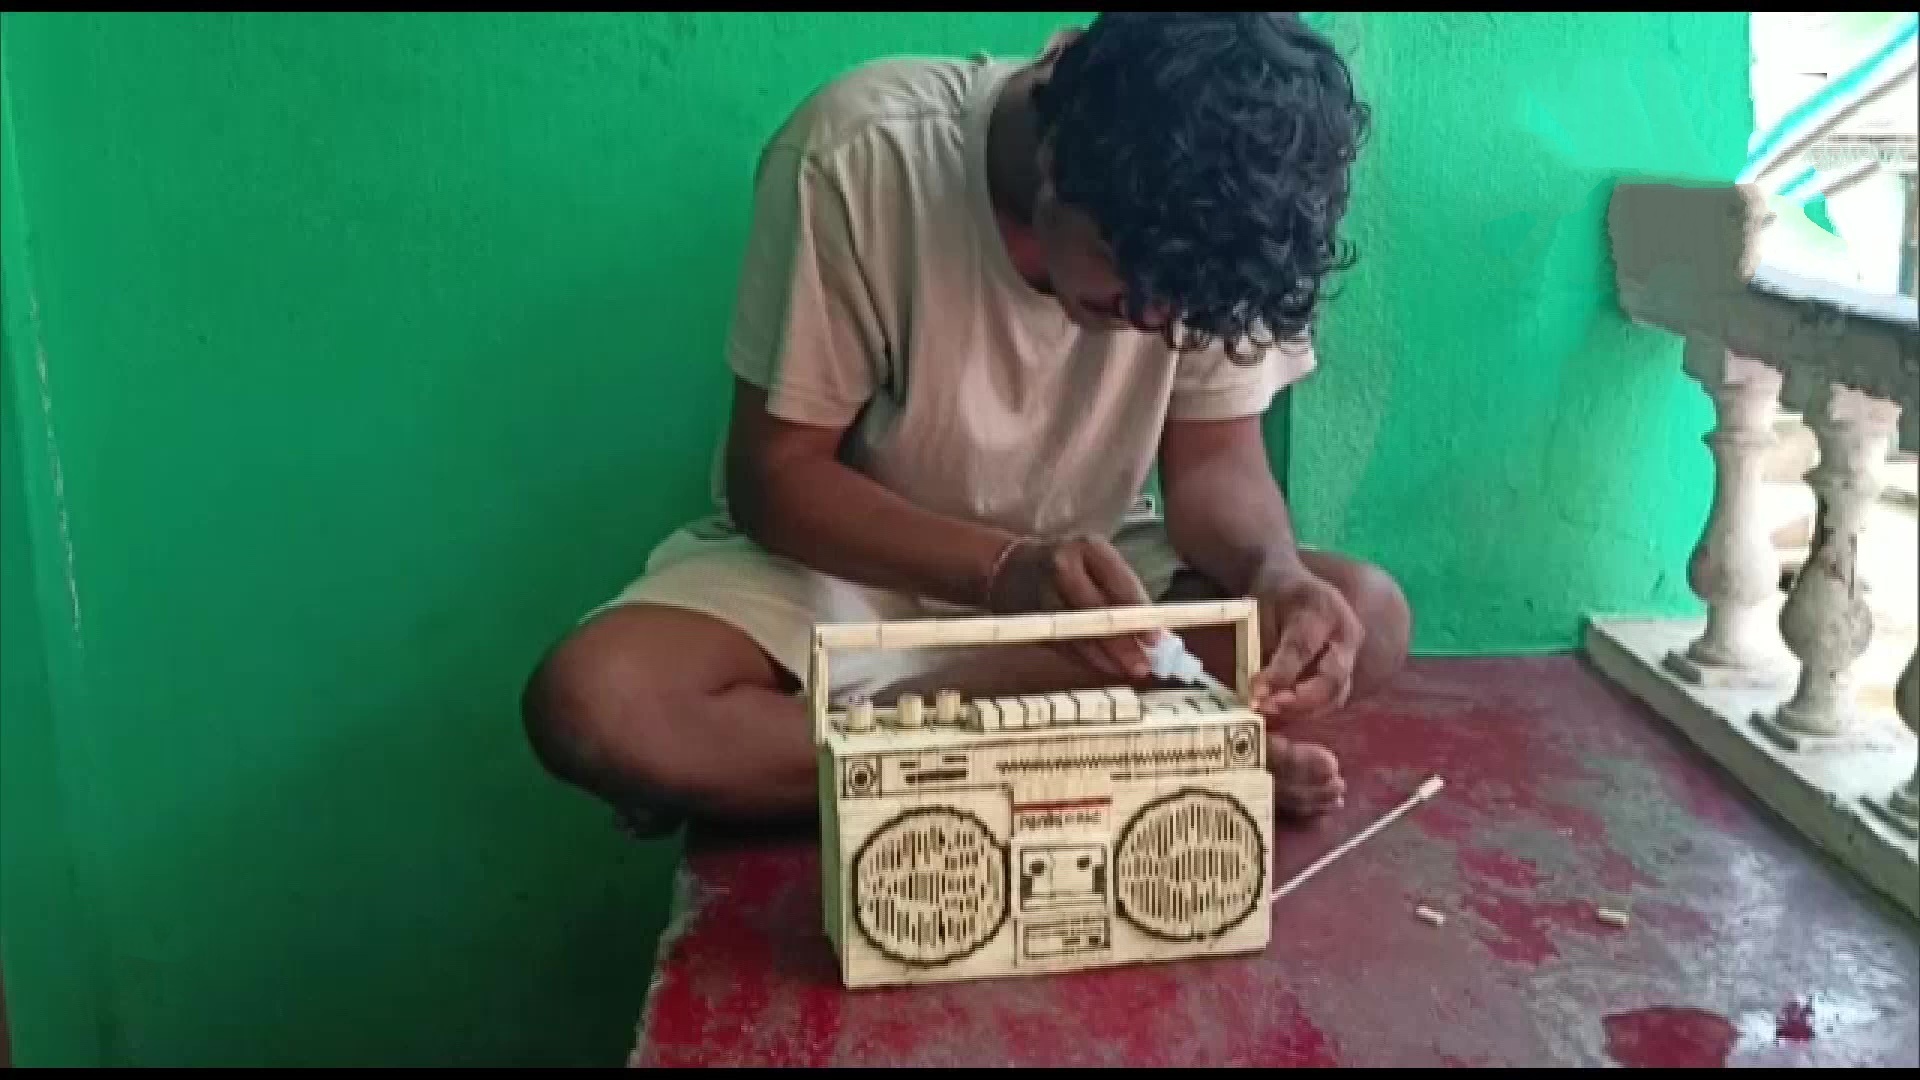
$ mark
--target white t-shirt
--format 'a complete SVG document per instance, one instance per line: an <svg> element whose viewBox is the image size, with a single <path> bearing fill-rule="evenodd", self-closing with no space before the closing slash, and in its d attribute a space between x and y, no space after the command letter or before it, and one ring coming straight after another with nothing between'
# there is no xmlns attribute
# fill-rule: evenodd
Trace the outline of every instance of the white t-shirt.
<svg viewBox="0 0 1920 1080"><path fill-rule="evenodd" d="M769 142L757 167L753 219L727 348L731 371L767 392L772 414L797 423L851 427L842 460L922 508L1026 534L1113 534L1144 487L1166 418L1227 418L1263 414L1277 391L1311 371L1315 355L1306 341L1271 350L1256 364L1234 364L1219 349L1179 355L1154 333L1081 331L1055 302L1019 277L998 231L988 193L986 154L988 122L1001 87L1018 65L978 60L888 59L855 69L810 96ZM716 459L713 494L724 512L724 470Z"/></svg>

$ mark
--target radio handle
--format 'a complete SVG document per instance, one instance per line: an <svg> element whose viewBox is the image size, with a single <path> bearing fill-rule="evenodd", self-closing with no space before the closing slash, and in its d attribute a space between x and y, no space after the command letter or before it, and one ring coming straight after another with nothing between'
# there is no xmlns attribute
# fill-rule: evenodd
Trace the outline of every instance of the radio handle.
<svg viewBox="0 0 1920 1080"><path fill-rule="evenodd" d="M1159 630L1171 631L1218 625L1234 625L1236 632L1234 693L1243 705L1250 702L1251 681L1260 663L1258 605L1251 598L1011 615L991 615L876 622L817 624L813 627L806 690L816 747L827 737L829 657L835 650L928 648L994 644L1021 644L1106 637Z"/></svg>

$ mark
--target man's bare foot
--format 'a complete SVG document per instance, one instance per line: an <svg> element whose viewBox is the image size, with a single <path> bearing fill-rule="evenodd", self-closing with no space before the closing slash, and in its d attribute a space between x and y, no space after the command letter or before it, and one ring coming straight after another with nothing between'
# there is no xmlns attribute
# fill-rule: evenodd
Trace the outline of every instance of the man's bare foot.
<svg viewBox="0 0 1920 1080"><path fill-rule="evenodd" d="M1276 812L1283 817L1299 819L1317 816L1340 802L1344 798L1345 787L1335 755L1325 747L1270 736L1268 762L1275 781L1274 795Z"/></svg>

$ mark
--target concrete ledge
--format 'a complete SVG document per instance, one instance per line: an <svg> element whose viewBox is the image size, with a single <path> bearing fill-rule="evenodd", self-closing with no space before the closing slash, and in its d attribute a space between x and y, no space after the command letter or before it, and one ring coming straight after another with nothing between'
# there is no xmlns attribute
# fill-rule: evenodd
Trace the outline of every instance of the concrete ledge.
<svg viewBox="0 0 1920 1080"><path fill-rule="evenodd" d="M1608 222L1619 302L1629 318L1690 338L1712 342L1780 369L1786 375L1780 398L1787 407L1803 411L1828 384L1840 384L1901 405L1898 444L1904 450L1920 450L1920 312L1909 297L1880 297L1760 265L1759 237L1771 215L1762 192L1752 185L1625 182L1616 185L1609 203Z"/></svg>
<svg viewBox="0 0 1920 1080"><path fill-rule="evenodd" d="M1882 813L1882 803L1912 775L1917 751L1915 737L1891 715L1873 710L1860 715L1867 744L1802 753L1783 749L1763 735L1751 718L1771 715L1793 686L1790 678L1780 686L1687 686L1668 674L1663 664L1668 654L1685 648L1703 627L1697 620L1590 619L1584 637L1586 655L1600 671L1680 730L1756 798L1873 887L1920 920L1920 841L1898 828Z"/></svg>

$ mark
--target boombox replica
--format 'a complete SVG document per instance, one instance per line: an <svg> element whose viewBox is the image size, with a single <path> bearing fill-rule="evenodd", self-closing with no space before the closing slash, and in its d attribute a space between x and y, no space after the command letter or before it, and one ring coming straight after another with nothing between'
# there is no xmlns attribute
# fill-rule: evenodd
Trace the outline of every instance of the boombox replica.
<svg viewBox="0 0 1920 1080"><path fill-rule="evenodd" d="M1257 609L1249 600L1008 616L822 625L814 630L808 692L819 759L824 914L845 985L855 988L1040 973L1262 950L1269 941L1272 801L1263 720L1247 706L1259 655ZM1225 624L1237 629L1235 688L1137 691L1121 685L1045 695L964 700L954 691L902 696L888 708L863 700L828 709L828 662L835 650L945 647L1092 638Z"/></svg>

